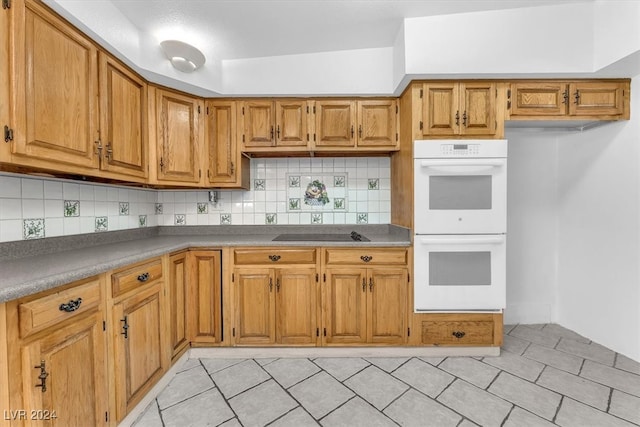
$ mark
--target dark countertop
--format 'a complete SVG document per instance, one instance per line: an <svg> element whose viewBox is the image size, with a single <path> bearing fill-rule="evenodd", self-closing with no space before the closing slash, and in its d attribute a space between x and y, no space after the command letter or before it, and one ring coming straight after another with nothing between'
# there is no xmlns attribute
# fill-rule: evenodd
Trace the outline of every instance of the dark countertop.
<svg viewBox="0 0 640 427"><path fill-rule="evenodd" d="M0 303L35 293L157 256L191 247L210 247L215 248L245 246L367 247L386 246L409 247L411 243L409 229L390 225L357 225L325 226L316 225L312 226L207 226L155 227L147 229L62 237L34 241L0 243ZM285 233L348 233L355 231L369 238L370 242L284 241L272 241L277 235Z"/></svg>

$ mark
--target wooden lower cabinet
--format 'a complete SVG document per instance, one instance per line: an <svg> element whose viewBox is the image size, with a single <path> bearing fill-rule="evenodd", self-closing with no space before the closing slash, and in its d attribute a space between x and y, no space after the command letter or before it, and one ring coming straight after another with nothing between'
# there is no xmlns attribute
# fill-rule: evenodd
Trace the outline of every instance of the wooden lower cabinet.
<svg viewBox="0 0 640 427"><path fill-rule="evenodd" d="M189 267L188 275L187 298L188 303L187 314L187 320L188 340L194 345L205 345L219 343L222 339L221 266L221 250L193 250L188 253L187 263Z"/></svg>
<svg viewBox="0 0 640 427"><path fill-rule="evenodd" d="M290 345L316 345L318 332L317 309L317 289L316 284L317 270L311 267L257 268L242 267L234 269L234 281L236 285L236 319L234 331L236 345L265 345L269 344Z"/></svg>
<svg viewBox="0 0 640 427"><path fill-rule="evenodd" d="M91 303L91 296L97 291L98 301L103 287L102 277L94 277L65 286L60 290L49 291L6 303L6 311L0 311L6 315L8 351L9 405L5 413L5 421L8 416L13 425L56 425L61 426L84 425L108 425L110 417L106 373L106 334L103 329L104 313L102 304ZM46 327L37 329L29 328L30 325L47 323ZM86 297L90 302L83 306ZM3 374L3 384L7 380ZM67 297L73 294L73 300Z"/></svg>
<svg viewBox="0 0 640 427"><path fill-rule="evenodd" d="M189 341L187 331L187 312L190 300L188 297L187 256L187 251L183 251L178 253L172 254L168 257L169 263L168 268L167 293L169 309L169 341L171 349L171 357L173 362L179 357L188 349Z"/></svg>
<svg viewBox="0 0 640 427"><path fill-rule="evenodd" d="M323 342L328 345L335 344L404 344L408 333L407 326L407 268L353 268L327 268L325 275L326 280L325 293Z"/></svg>
<svg viewBox="0 0 640 427"><path fill-rule="evenodd" d="M148 279L159 260L152 260L122 270L111 274L112 290L110 329L111 330L113 391L115 398L116 420L121 421L126 415L144 396L166 371L170 363L169 345L166 338L167 324L165 310L166 304L164 292L164 281L162 272L158 272L154 280ZM131 281L135 279L140 284L132 289L123 285L123 281ZM119 282L128 291L119 293L114 285Z"/></svg>

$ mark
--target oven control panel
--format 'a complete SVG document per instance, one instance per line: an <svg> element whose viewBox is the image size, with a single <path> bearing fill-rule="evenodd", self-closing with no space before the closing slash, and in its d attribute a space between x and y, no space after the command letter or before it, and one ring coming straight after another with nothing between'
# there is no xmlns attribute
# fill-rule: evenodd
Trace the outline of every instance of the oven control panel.
<svg viewBox="0 0 640 427"><path fill-rule="evenodd" d="M478 156L480 153L480 148L479 144L464 144L457 143L453 144L441 144L441 154L443 155L455 157L460 156Z"/></svg>

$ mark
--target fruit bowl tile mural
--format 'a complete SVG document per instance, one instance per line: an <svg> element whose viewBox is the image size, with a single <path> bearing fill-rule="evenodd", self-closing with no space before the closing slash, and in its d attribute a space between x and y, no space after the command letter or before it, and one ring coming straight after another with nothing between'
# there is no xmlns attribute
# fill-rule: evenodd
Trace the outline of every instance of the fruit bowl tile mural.
<svg viewBox="0 0 640 427"><path fill-rule="evenodd" d="M340 172L338 173L287 173L285 182L287 183L287 211L292 212L307 212L338 211L347 212L347 192L348 172Z"/></svg>

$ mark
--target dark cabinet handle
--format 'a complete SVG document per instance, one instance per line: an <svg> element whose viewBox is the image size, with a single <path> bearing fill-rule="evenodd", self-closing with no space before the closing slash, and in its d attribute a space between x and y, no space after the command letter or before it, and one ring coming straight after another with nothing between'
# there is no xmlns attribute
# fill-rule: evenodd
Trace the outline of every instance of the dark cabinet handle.
<svg viewBox="0 0 640 427"><path fill-rule="evenodd" d="M280 127L281 126L277 125L277 138L279 141L280 137Z"/></svg>
<svg viewBox="0 0 640 427"><path fill-rule="evenodd" d="M269 259L273 262L278 262L276 261L280 260L281 256L279 255L269 255Z"/></svg>
<svg viewBox="0 0 640 427"><path fill-rule="evenodd" d="M46 380L49 375L50 374L46 372L46 365L44 360L41 360L41 361L40 365L35 366L34 369L40 369L40 373L38 377L39 381L40 379L40 384L36 384L35 387L40 387L42 392L42 393L46 392Z"/></svg>
<svg viewBox="0 0 640 427"><path fill-rule="evenodd" d="M366 292L366 280L363 276L362 283L362 291L365 292Z"/></svg>
<svg viewBox="0 0 640 427"><path fill-rule="evenodd" d="M278 293L280 290L280 280L278 277L276 280L276 289Z"/></svg>
<svg viewBox="0 0 640 427"><path fill-rule="evenodd" d="M358 132L359 139L360 138L362 138L363 134L363 132L362 125L359 125Z"/></svg>
<svg viewBox="0 0 640 427"><path fill-rule="evenodd" d="M275 127L271 126L270 133L270 139L273 140L274 138L274 128Z"/></svg>
<svg viewBox="0 0 640 427"><path fill-rule="evenodd" d="M59 307L59 311L71 312L75 311L79 309L82 302L82 298L80 296L79 298L75 300L71 300L67 303L62 303Z"/></svg>
<svg viewBox="0 0 640 427"><path fill-rule="evenodd" d="M459 110L457 110L455 116L455 124L456 126L459 125L459 118L460 118L459 114Z"/></svg>
<svg viewBox="0 0 640 427"><path fill-rule="evenodd" d="M579 104L580 99L580 95L579 90L576 90L575 94L574 95L575 100L574 102L575 104Z"/></svg>
<svg viewBox="0 0 640 427"><path fill-rule="evenodd" d="M351 138L355 137L354 136L354 128L352 124L350 131L351 133Z"/></svg>
<svg viewBox="0 0 640 427"><path fill-rule="evenodd" d="M126 339L128 339L128 331L129 327L128 322L128 318L127 316L123 316L125 317L120 321L123 323L122 330L124 330L120 333L125 336L123 337Z"/></svg>
<svg viewBox="0 0 640 427"><path fill-rule="evenodd" d="M370 262L373 258L372 256L364 255L360 257L362 261L366 262Z"/></svg>
<svg viewBox="0 0 640 427"><path fill-rule="evenodd" d="M459 339L463 338L466 334L465 332L461 331L455 331L451 334L458 339Z"/></svg>
<svg viewBox="0 0 640 427"><path fill-rule="evenodd" d="M273 288L273 283L272 278L269 278L269 289L271 293Z"/></svg>
<svg viewBox="0 0 640 427"><path fill-rule="evenodd" d="M567 104L568 104L569 93L568 89L563 92L563 99L562 103L566 105Z"/></svg>
<svg viewBox="0 0 640 427"><path fill-rule="evenodd" d="M146 282L148 280L150 276L148 272L144 272L146 273L140 274L137 278L137 280L141 282Z"/></svg>
<svg viewBox="0 0 640 427"><path fill-rule="evenodd" d="M369 289L371 293L373 290L374 282L373 284L373 279L371 278L369 278Z"/></svg>
<svg viewBox="0 0 640 427"><path fill-rule="evenodd" d="M467 116L466 109L463 113L463 117L462 115L463 121L463 126L467 127Z"/></svg>

